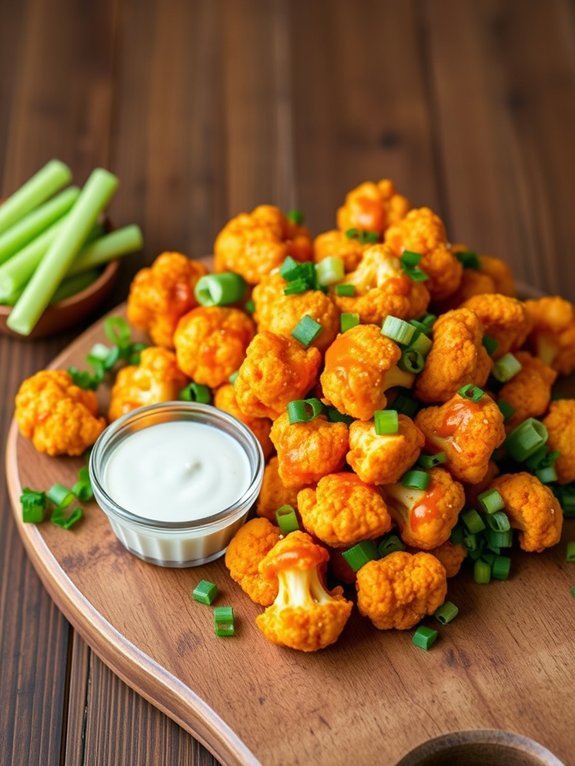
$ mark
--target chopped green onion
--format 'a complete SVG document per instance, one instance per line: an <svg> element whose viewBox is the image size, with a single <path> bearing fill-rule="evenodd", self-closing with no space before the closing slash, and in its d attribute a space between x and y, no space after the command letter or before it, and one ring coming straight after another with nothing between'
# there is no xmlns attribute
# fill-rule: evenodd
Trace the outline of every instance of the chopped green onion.
<svg viewBox="0 0 575 766"><path fill-rule="evenodd" d="M75 508L69 515L66 515L62 506L56 506L51 514L50 521L57 526L67 530L72 528L83 516L83 510L79 507Z"/></svg>
<svg viewBox="0 0 575 766"><path fill-rule="evenodd" d="M458 390L458 394L462 397L470 400L476 403L480 401L485 394L485 392L479 387L472 384L469 384L464 386Z"/></svg>
<svg viewBox="0 0 575 766"><path fill-rule="evenodd" d="M106 372L112 369L118 361L120 357L120 350L119 346L109 347L101 343L97 343L91 349L87 357L87 362L97 370L101 365Z"/></svg>
<svg viewBox="0 0 575 766"><path fill-rule="evenodd" d="M569 541L568 543L567 541L566 557L566 561L569 562L575 562L575 541Z"/></svg>
<svg viewBox="0 0 575 766"><path fill-rule="evenodd" d="M20 499L22 510L22 519L24 523L31 523L36 524L40 523L44 520L44 516L46 505L46 497L45 493L32 490L28 488L23 488Z"/></svg>
<svg viewBox="0 0 575 766"><path fill-rule="evenodd" d="M326 286L330 286L342 281L345 275L344 263L342 259L336 256L329 256L315 265L317 281L319 285Z"/></svg>
<svg viewBox="0 0 575 766"><path fill-rule="evenodd" d="M481 265L478 255L474 252L470 251L463 251L459 252L456 252L455 255L462 265L464 269L473 269L477 270L480 269Z"/></svg>
<svg viewBox="0 0 575 766"><path fill-rule="evenodd" d="M485 522L490 529L501 532L506 532L511 529L510 522L507 514L502 511L497 511L492 514L487 514L485 517Z"/></svg>
<svg viewBox="0 0 575 766"><path fill-rule="evenodd" d="M229 606L222 606L220 607L215 607L213 611L214 615L214 622L215 632L217 636L222 637L233 636L235 632L235 621L233 608Z"/></svg>
<svg viewBox="0 0 575 766"><path fill-rule="evenodd" d="M301 264L290 256L288 256L283 262L279 269L281 277L287 282L289 282L296 278L299 274Z"/></svg>
<svg viewBox="0 0 575 766"><path fill-rule="evenodd" d="M342 297L353 297L356 293L356 289L354 285L345 283L343 284L339 284L335 286L335 295Z"/></svg>
<svg viewBox="0 0 575 766"><path fill-rule="evenodd" d="M571 596L575 598L575 586L572 586L570 589Z"/></svg>
<svg viewBox="0 0 575 766"><path fill-rule="evenodd" d="M462 513L461 518L467 529L473 534L477 534L487 528L483 520L479 514L474 508Z"/></svg>
<svg viewBox="0 0 575 766"><path fill-rule="evenodd" d="M340 317L340 329L343 334L348 330L360 324L360 318L359 314L355 313L351 313L343 312Z"/></svg>
<svg viewBox="0 0 575 766"><path fill-rule="evenodd" d="M407 322L394 316L388 315L385 319L382 326L382 334L394 341L402 345L408 345L412 339L416 331L414 327Z"/></svg>
<svg viewBox="0 0 575 766"><path fill-rule="evenodd" d="M380 238L379 232L375 231L370 231L366 230L360 232L359 237L361 244L374 244L378 242Z"/></svg>
<svg viewBox="0 0 575 766"><path fill-rule="evenodd" d="M423 332L421 330L415 338L410 344L408 350L414 351L420 353L424 358L428 354L431 349L433 344L431 339Z"/></svg>
<svg viewBox="0 0 575 766"><path fill-rule="evenodd" d="M425 365L425 359L423 355L411 347L404 350L398 364L399 368L406 372L417 374L423 370Z"/></svg>
<svg viewBox="0 0 575 766"><path fill-rule="evenodd" d="M410 268L419 265L422 258L422 254L410 251L405 250L400 257L400 261L403 267Z"/></svg>
<svg viewBox="0 0 575 766"><path fill-rule="evenodd" d="M426 335L429 333L429 328L422 322L418 320L414 319L410 320L409 321L409 325L410 324L418 331Z"/></svg>
<svg viewBox="0 0 575 766"><path fill-rule="evenodd" d="M431 478L430 474L424 471L415 469L407 472L401 477L401 483L404 487L422 490L426 490L430 484Z"/></svg>
<svg viewBox="0 0 575 766"><path fill-rule="evenodd" d="M453 621L459 612L458 608L452 601L447 601L434 612L435 619L442 625L446 625Z"/></svg>
<svg viewBox="0 0 575 766"><path fill-rule="evenodd" d="M324 412L325 407L319 398L310 398L305 400L293 400L287 404L287 411L290 424L304 423L309 422Z"/></svg>
<svg viewBox="0 0 575 766"><path fill-rule="evenodd" d="M297 226L301 226L304 221L304 216L302 212L296 209L293 209L286 213L286 218L293 224Z"/></svg>
<svg viewBox="0 0 575 766"><path fill-rule="evenodd" d="M490 548L508 548L512 546L513 539L512 536L512 530L504 531L500 531L488 529L486 533L487 541Z"/></svg>
<svg viewBox="0 0 575 766"><path fill-rule="evenodd" d="M450 537L450 542L454 545L462 545L464 541L464 530L461 525L457 525L451 530Z"/></svg>
<svg viewBox="0 0 575 766"><path fill-rule="evenodd" d="M522 462L531 456L547 442L548 438L548 432L544 424L533 418L529 418L525 420L508 435L504 443L505 448L511 457L518 462Z"/></svg>
<svg viewBox="0 0 575 766"><path fill-rule="evenodd" d="M378 551L381 558L382 558L394 552L400 551L404 551L406 547L402 540L396 534L389 534L381 540L378 546Z"/></svg>
<svg viewBox="0 0 575 766"><path fill-rule="evenodd" d="M195 298L200 305L208 307L217 306L223 306L237 303L241 301L245 294L247 285L242 276L234 272L224 272L226 273L210 274L201 277L196 284L194 291Z"/></svg>
<svg viewBox="0 0 575 766"><path fill-rule="evenodd" d="M334 407L327 407L327 417L330 422L341 422L345 423L349 425L354 421L353 417L346 414L341 413Z"/></svg>
<svg viewBox="0 0 575 766"><path fill-rule="evenodd" d="M397 410L377 410L374 414L374 428L377 435L397 434L399 430L399 420Z"/></svg>
<svg viewBox="0 0 575 766"><path fill-rule="evenodd" d="M93 374L86 371L81 371L74 367L70 367L67 371L71 378L74 385L86 390L96 390L102 381L104 376L104 371L102 367Z"/></svg>
<svg viewBox="0 0 575 766"><path fill-rule="evenodd" d="M481 558L489 564L491 568L493 567L493 563L495 559L498 554L496 554L492 552L487 551L482 553Z"/></svg>
<svg viewBox="0 0 575 766"><path fill-rule="evenodd" d="M497 349L499 344L497 340L488 335L484 335L482 342L483 345L489 355L492 356Z"/></svg>
<svg viewBox="0 0 575 766"><path fill-rule="evenodd" d="M125 348L130 343L131 337L131 330L129 324L123 317L117 316L107 317L104 323L104 331L107 338L111 343L115 344L121 348Z"/></svg>
<svg viewBox="0 0 575 766"><path fill-rule="evenodd" d="M542 484L549 484L557 481L558 475L556 469L554 465L550 465L536 470L535 473L536 476Z"/></svg>
<svg viewBox="0 0 575 766"><path fill-rule="evenodd" d="M497 580L507 580L509 576L511 567L511 558L506 556L496 555L491 567L493 578Z"/></svg>
<svg viewBox="0 0 575 766"><path fill-rule="evenodd" d="M298 323L291 333L292 337L301 343L306 348L310 346L317 338L323 329L321 324L308 315L304 315Z"/></svg>
<svg viewBox="0 0 575 766"><path fill-rule="evenodd" d="M290 505L285 504L278 508L275 514L277 523L281 531L282 535L286 535L292 532L300 530L300 528L297 516L294 508Z"/></svg>
<svg viewBox="0 0 575 766"><path fill-rule="evenodd" d="M284 295L290 295L302 294L311 289L308 283L305 279L299 278L289 282L284 289Z"/></svg>
<svg viewBox="0 0 575 766"><path fill-rule="evenodd" d="M482 540L478 540L477 535L469 533L466 533L464 530L463 544L467 551L471 552L477 549L480 543L484 543Z"/></svg>
<svg viewBox="0 0 575 766"><path fill-rule="evenodd" d="M406 394L400 393L395 398L393 402L394 408L400 413L412 418L415 416L420 408L420 405L418 401Z"/></svg>
<svg viewBox="0 0 575 766"><path fill-rule="evenodd" d="M484 511L488 514L492 514L505 508L505 503L500 493L495 489L490 489L479 494L478 499L479 504Z"/></svg>
<svg viewBox="0 0 575 766"><path fill-rule="evenodd" d="M427 327L427 332L431 331L437 319L436 315L430 313L428 313L421 317L417 320Z"/></svg>
<svg viewBox="0 0 575 766"><path fill-rule="evenodd" d="M89 474L89 469L84 466L79 472L77 481L74 485L71 490L78 500L82 502L87 502L93 498L93 492Z"/></svg>
<svg viewBox="0 0 575 766"><path fill-rule="evenodd" d="M444 464L447 460L445 452L440 452L433 454L421 454L418 459L417 463L420 467L424 469L429 470L439 465Z"/></svg>
<svg viewBox="0 0 575 766"><path fill-rule="evenodd" d="M496 403L503 416L505 422L509 421L515 412L515 408L511 404L504 400L500 400Z"/></svg>
<svg viewBox="0 0 575 766"><path fill-rule="evenodd" d="M378 550L374 542L367 540L359 543L347 550L342 552L342 556L355 573L371 560L375 560L379 558Z"/></svg>
<svg viewBox="0 0 575 766"><path fill-rule="evenodd" d="M486 562L481 559L475 560L474 569L474 579L476 583L481 584L488 584L491 579L491 566Z"/></svg>
<svg viewBox="0 0 575 766"><path fill-rule="evenodd" d="M504 383L510 380L521 371L522 367L521 363L519 361L512 353L508 352L493 364L492 373L496 380L502 383Z"/></svg>
<svg viewBox="0 0 575 766"><path fill-rule="evenodd" d="M49 501L55 505L63 509L68 507L75 499L74 491L59 483L55 483L46 493L46 496Z"/></svg>
<svg viewBox="0 0 575 766"><path fill-rule="evenodd" d="M255 303L252 299L248 299L245 303L244 306L245 310L248 314L253 315L255 312Z"/></svg>
<svg viewBox="0 0 575 766"><path fill-rule="evenodd" d="M420 267L416 267L411 269L405 270L406 275L414 282L419 282L428 281L429 277L426 272L419 268Z"/></svg>
<svg viewBox="0 0 575 766"><path fill-rule="evenodd" d="M359 237L359 229L355 228L350 228L345 231L345 236L350 239Z"/></svg>
<svg viewBox="0 0 575 766"><path fill-rule="evenodd" d="M437 630L420 625L412 635L412 643L416 646L426 651L430 649L436 641L439 635Z"/></svg>
<svg viewBox="0 0 575 766"><path fill-rule="evenodd" d="M475 561L480 558L483 554L485 546L485 540L482 538L476 538L475 544L475 548L468 549L468 555L471 560Z"/></svg>
<svg viewBox="0 0 575 766"><path fill-rule="evenodd" d="M207 386L199 384L195 382L192 382L182 389L179 394L179 399L183 401L194 402L205 404L210 404L212 400L212 394L210 388Z"/></svg>
<svg viewBox="0 0 575 766"><path fill-rule="evenodd" d="M211 605L217 596L218 594L218 588L213 582L203 579L196 586L192 592L192 598L198 602L207 605Z"/></svg>
<svg viewBox="0 0 575 766"><path fill-rule="evenodd" d="M566 485L567 486L556 486L552 488L554 493L558 500L563 510L564 516L567 518L575 517L575 487Z"/></svg>
<svg viewBox="0 0 575 766"><path fill-rule="evenodd" d="M523 461L526 468L532 471L542 468L553 463L555 458L553 459L549 459L551 454L546 444L542 444L527 460Z"/></svg>

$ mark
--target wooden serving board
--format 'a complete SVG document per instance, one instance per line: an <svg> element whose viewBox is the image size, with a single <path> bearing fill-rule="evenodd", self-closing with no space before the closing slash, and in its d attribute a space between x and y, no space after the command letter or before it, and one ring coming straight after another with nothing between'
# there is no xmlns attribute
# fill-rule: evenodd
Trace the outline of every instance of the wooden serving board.
<svg viewBox="0 0 575 766"><path fill-rule="evenodd" d="M115 538L105 516L93 502L86 507L86 518L70 533L48 523L38 526L22 524L19 501L22 486L43 489L58 481L71 485L82 460L41 456L12 424L7 449L7 476L16 522L27 551L52 598L91 647L123 680L195 736L225 764L345 765L393 764L416 745L446 732L471 729L505 729L533 737L569 764L575 742L573 705L575 646L575 602L569 589L575 582L575 564L565 564L565 543L541 555L514 553L512 580L477 586L467 573L450 582L449 597L461 608L457 621L440 630L440 640L428 654L412 646L409 632L378 632L355 612L338 643L324 652L306 655L272 645L258 632L253 619L260 611L228 577L222 561L189 570L162 569L146 563L127 552ZM201 577L214 581L222 592L218 604L233 604L238 618L238 635L225 639L214 636L211 609L191 601L190 592ZM85 355L95 342L105 340L102 320L86 332L55 360L52 367L84 366ZM575 538L575 521L567 521L563 540Z"/></svg>

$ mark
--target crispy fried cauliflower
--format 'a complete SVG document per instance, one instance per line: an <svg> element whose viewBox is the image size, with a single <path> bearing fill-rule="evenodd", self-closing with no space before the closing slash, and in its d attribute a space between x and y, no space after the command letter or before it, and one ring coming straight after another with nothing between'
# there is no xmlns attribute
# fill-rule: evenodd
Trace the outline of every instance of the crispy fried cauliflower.
<svg viewBox="0 0 575 766"><path fill-rule="evenodd" d="M344 232L350 229L378 232L381 236L388 227L403 219L410 208L410 204L407 198L397 193L393 182L388 179L383 179L377 183L365 182L348 192L343 206L337 210L337 224L339 229Z"/></svg>
<svg viewBox="0 0 575 766"><path fill-rule="evenodd" d="M270 205L257 206L251 213L242 213L231 219L218 234L214 246L216 272L232 271L238 273L250 284L255 285L267 274L281 265L287 255L300 262L312 260L313 254L313 246L308 230L288 220L278 208Z"/></svg>
<svg viewBox="0 0 575 766"><path fill-rule="evenodd" d="M109 409L109 420L112 421L129 412L139 407L178 399L179 392L187 384L187 378L177 365L175 354L171 351L158 347L149 347L142 351L139 364L125 367L119 370L112 388Z"/></svg>
<svg viewBox="0 0 575 766"><path fill-rule="evenodd" d="M355 296L335 296L334 300L342 312L358 313L362 322L367 323L381 324L389 314L403 319L412 319L424 314L431 298L424 282L415 282L404 272L399 259L387 245L374 245L365 252L363 259L356 270L347 275L342 284L352 285L355 289Z"/></svg>
<svg viewBox="0 0 575 766"><path fill-rule="evenodd" d="M340 587L329 593L322 582L323 569L329 556L326 550L313 542L310 536L296 530L277 543L259 565L260 573L266 578L279 583L279 591L274 603L256 618L257 626L271 642L305 652L318 651L337 641L351 613L352 603L342 596Z"/></svg>
<svg viewBox="0 0 575 766"><path fill-rule="evenodd" d="M345 272L350 272L357 268L369 244L362 244L357 237L348 236L342 231L335 229L323 233L317 236L314 241L314 261L318 263L328 257L338 257L343 261Z"/></svg>
<svg viewBox="0 0 575 766"><path fill-rule="evenodd" d="M547 410L551 397L551 390L557 376L557 372L543 363L539 358L533 356L525 351L518 351L514 354L523 367L516 375L501 388L498 394L498 400L505 401L513 407L514 413L505 424L508 430L514 428L527 418L542 416Z"/></svg>
<svg viewBox="0 0 575 766"><path fill-rule="evenodd" d="M575 371L575 306L557 295L524 302L532 324L532 330L528 340L531 349L545 364L552 367L561 375L568 375Z"/></svg>
<svg viewBox="0 0 575 766"><path fill-rule="evenodd" d="M148 332L154 344L167 348L173 348L173 336L179 319L197 305L194 295L195 286L198 280L207 273L207 269L201 263L176 252L166 252L157 257L151 267L140 270L132 281L127 306L127 319L135 327Z"/></svg>
<svg viewBox="0 0 575 766"><path fill-rule="evenodd" d="M390 513L399 528L401 539L408 545L418 549L431 550L443 544L449 539L451 531L457 522L459 513L465 504L465 494L462 486L450 476L449 472L441 468L435 468L430 471L431 480L426 490L420 490L406 487L398 483L384 487L384 496Z"/></svg>
<svg viewBox="0 0 575 766"><path fill-rule="evenodd" d="M297 489L285 486L282 482L279 476L278 463L278 458L275 456L270 459L264 470L264 473L261 490L256 505L256 513L260 516L275 522L277 509L284 505L290 505L297 508Z"/></svg>
<svg viewBox="0 0 575 766"><path fill-rule="evenodd" d="M502 444L506 435L503 423L503 416L494 401L486 394L476 403L457 394L442 406L430 407L422 410L416 415L415 423L424 433L429 451L444 451L447 458L447 467L454 477L460 481L475 484L481 482L489 470L489 462L494 450Z"/></svg>
<svg viewBox="0 0 575 766"><path fill-rule="evenodd" d="M451 541L447 541L429 552L437 558L441 562L445 569L447 578L453 578L458 574L464 561L467 556L467 552L464 546L460 544L453 544Z"/></svg>
<svg viewBox="0 0 575 766"><path fill-rule="evenodd" d="M32 439L35 449L50 456L63 455L78 456L94 443L107 424L105 419L98 416L98 403L94 392L81 389L74 384L68 372L64 370L43 370L23 381L17 393L15 401L15 419L23 436Z"/></svg>
<svg viewBox="0 0 575 766"><path fill-rule="evenodd" d="M349 437L347 424L340 422L329 422L325 416L321 415L308 422L290 424L288 414L284 413L272 423L271 439L277 451L279 476L284 486L300 488L318 481L325 475L341 470L344 466L346 453L349 446Z"/></svg>
<svg viewBox="0 0 575 766"><path fill-rule="evenodd" d="M509 352L514 352L523 345L529 333L531 326L531 322L524 303L514 298L498 294L489 294L487 295L476 295L467 300L462 307L472 310L481 320L486 334L497 342L497 347L492 356L497 359Z"/></svg>
<svg viewBox="0 0 575 766"><path fill-rule="evenodd" d="M234 386L230 384L226 384L217 389L214 395L214 405L218 408L232 415L241 421L251 429L260 443L265 459L269 457L273 451L273 446L270 439L270 432L272 424L269 418L252 417L245 415L238 405L236 399Z"/></svg>
<svg viewBox="0 0 575 766"><path fill-rule="evenodd" d="M391 484L397 482L400 478L417 460L425 441L423 434L408 416L400 414L398 418L398 433L376 435L373 419L367 422L356 420L349 427L349 440L350 450L347 454L347 462L362 481L373 484Z"/></svg>
<svg viewBox="0 0 575 766"><path fill-rule="evenodd" d="M401 350L395 343L382 335L379 326L370 324L357 326L338 336L326 352L324 369L320 381L325 399L340 412L362 420L370 420L375 411L386 407L386 398L385 391L394 386L410 387L414 379L414 375L402 371L396 366L401 356Z"/></svg>
<svg viewBox="0 0 575 766"><path fill-rule="evenodd" d="M549 433L547 445L550 450L561 452L555 463L559 484L567 484L575 481L575 399L563 399L552 402L547 415L543 422Z"/></svg>
<svg viewBox="0 0 575 766"><path fill-rule="evenodd" d="M477 255L480 266L477 270L473 268L464 268L462 278L458 289L453 293L440 305L440 309L444 311L458 307L473 296L494 293L515 297L516 293L514 278L511 270L505 262L493 256L483 255ZM451 249L454 254L470 250L464 245L453 245Z"/></svg>
<svg viewBox="0 0 575 766"><path fill-rule="evenodd" d="M263 606L268 606L272 604L278 593L277 579L264 578L259 571L259 564L280 539L281 535L280 529L265 518L254 518L239 528L230 542L225 555L225 563L231 577L254 602Z"/></svg>
<svg viewBox="0 0 575 766"><path fill-rule="evenodd" d="M375 538L387 532L391 527L391 520L386 504L377 488L362 481L354 473L333 473L320 479L315 489L309 488L301 490L298 494L298 509L306 530L323 542L334 548L345 548L362 540Z"/></svg>
<svg viewBox="0 0 575 766"><path fill-rule="evenodd" d="M214 306L194 308L179 321L174 337L174 342L178 364L182 371L199 383L215 388L227 382L231 374L239 369L245 357L246 350L256 331L255 324L249 316L239 309Z"/></svg>
<svg viewBox="0 0 575 766"><path fill-rule="evenodd" d="M513 528L520 530L519 539L520 547L527 552L539 552L558 543L561 536L563 517L563 512L559 503L549 488L540 482L538 478L526 472L503 475L494 480L491 487L499 491L505 504L505 511Z"/></svg>
<svg viewBox="0 0 575 766"><path fill-rule="evenodd" d="M246 357L240 368L234 385L238 405L245 414L254 417L269 417L274 419L284 412L290 401L303 398L316 382L322 358L319 350L313 347L305 348L295 339L279 336L267 331L258 332L247 349Z"/></svg>
<svg viewBox="0 0 575 766"><path fill-rule="evenodd" d="M482 387L487 381L492 364L490 357L482 344L484 329L482 323L471 310L462 308L450 311L439 317L433 328L433 345L428 355L424 369L417 379L415 387L416 396L422 401L428 403L448 401L463 385L472 384Z"/></svg>
<svg viewBox="0 0 575 766"><path fill-rule="evenodd" d="M411 628L427 615L433 614L445 600L447 590L446 573L445 569L438 559L429 553L421 553L394 552L379 560L370 561L358 571L356 582L358 607L361 614L371 620L375 627L382 630L393 629L405 630Z"/></svg>

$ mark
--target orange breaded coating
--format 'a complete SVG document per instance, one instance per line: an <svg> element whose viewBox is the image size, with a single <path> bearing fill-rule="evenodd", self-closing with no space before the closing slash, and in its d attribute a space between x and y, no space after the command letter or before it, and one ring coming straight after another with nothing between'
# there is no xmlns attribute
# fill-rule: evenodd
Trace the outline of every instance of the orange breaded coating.
<svg viewBox="0 0 575 766"><path fill-rule="evenodd" d="M449 541L447 541L429 552L437 558L441 562L445 569L447 578L454 578L459 572L463 563L467 556L467 552L464 546L460 544L454 544Z"/></svg>
<svg viewBox="0 0 575 766"><path fill-rule="evenodd" d="M567 484L575 481L575 400L569 399L563 399L552 402L547 415L543 422L549 433L547 445L551 451L559 451L560 455L555 463L559 484Z"/></svg>
<svg viewBox="0 0 575 766"><path fill-rule="evenodd" d="M342 469L345 462L345 456L349 446L348 426L342 422L329 422L325 416L321 415L308 422L290 424L287 411L274 421L271 432L271 439L277 451L279 476L283 484L287 487L300 488L319 481L325 474L333 473Z"/></svg>
<svg viewBox="0 0 575 766"><path fill-rule="evenodd" d="M276 418L284 411L290 401L303 398L316 382L322 358L318 349L313 347L305 348L295 339L282 337L267 331L257 333L247 349L246 357L240 368L234 386L238 405L245 414L251 416Z"/></svg>
<svg viewBox="0 0 575 766"><path fill-rule="evenodd" d="M533 300L529 300L524 303L532 323L532 330L528 340L529 345L533 352L547 365L556 370L561 375L568 375L575 371L575 306L571 303L558 296L551 296Z"/></svg>
<svg viewBox="0 0 575 766"><path fill-rule="evenodd" d="M259 516L264 517L273 522L277 521L276 520L275 512L283 505L290 505L297 508L297 489L288 487L283 484L279 476L278 463L278 458L275 456L270 459L264 470L264 474L261 491L256 504L256 512Z"/></svg>
<svg viewBox="0 0 575 766"><path fill-rule="evenodd" d="M167 349L158 347L149 347L142 351L139 364L125 367L119 370L112 388L109 409L109 420L112 421L129 412L139 407L178 399L180 390L186 385L188 379L178 367L175 354Z"/></svg>
<svg viewBox="0 0 575 766"><path fill-rule="evenodd" d="M466 508L478 508L479 495L488 490L493 480L500 474L500 470L494 460L490 460L489 462L487 471L483 479L478 484L464 484L464 488L466 497Z"/></svg>
<svg viewBox="0 0 575 766"><path fill-rule="evenodd" d="M309 290L301 294L289 295L283 294L286 283L278 271L264 277L254 289L252 295L255 306L255 317L259 331L266 330L285 337L291 337L292 332L304 316L309 316L322 325L322 330L312 345L323 351L331 344L339 331L340 324L338 308L329 296L319 290Z"/></svg>
<svg viewBox="0 0 575 766"><path fill-rule="evenodd" d="M410 319L418 317L425 313L429 304L430 296L425 283L412 281L404 271L398 258L387 245L374 245L365 252L363 259L356 270L347 275L341 284L351 284L355 289L355 295L347 297L334 295L334 299L339 309L343 312L358 313L362 322L380 324L389 315L404 319Z"/></svg>
<svg viewBox="0 0 575 766"><path fill-rule="evenodd" d="M357 326L338 336L326 352L324 370L320 378L324 398L340 412L365 421L371 419L375 411L386 406L386 390L394 386L411 386L414 378L412 374L403 372L396 366L401 356L401 350L395 343L382 335L379 326L369 324Z"/></svg>
<svg viewBox="0 0 575 766"><path fill-rule="evenodd" d="M492 398L486 394L476 403L457 394L443 405L424 409L418 413L415 420L416 424L424 433L429 451L444 451L447 458L446 466L457 480L473 484L481 482L489 470L489 462L494 450L502 444L506 436L502 414Z"/></svg>
<svg viewBox="0 0 575 766"><path fill-rule="evenodd" d="M148 332L155 345L173 349L173 336L179 319L198 304L193 294L197 281L208 272L201 263L176 252L166 252L157 257L151 266L139 271L132 282L127 305L127 319L133 326Z"/></svg>
<svg viewBox="0 0 575 766"><path fill-rule="evenodd" d="M216 272L231 271L238 273L250 284L255 285L267 274L280 266L288 255L300 262L313 260L313 246L308 230L289 221L278 208L270 205L260 205L250 213L242 213L231 219L218 234L214 247Z"/></svg>
<svg viewBox="0 0 575 766"><path fill-rule="evenodd" d="M215 388L227 382L231 374L238 370L245 357L246 350L256 331L255 324L249 316L239 309L215 306L211 307L197 307L183 317L178 324L174 337L178 365L186 374L197 382Z"/></svg>
<svg viewBox="0 0 575 766"><path fill-rule="evenodd" d="M360 613L371 620L375 627L382 630L394 629L405 630L411 628L427 615L433 614L445 600L447 589L445 568L436 557L428 553L410 553L398 551L390 554L382 559L370 561L357 572L356 586L358 595L357 603Z"/></svg>
<svg viewBox="0 0 575 766"><path fill-rule="evenodd" d="M439 308L442 312L459 307L467 300L473 296L494 293L515 297L516 291L514 278L511 270L505 262L493 256L483 255L477 255L480 265L479 269L469 268L464 268L459 288L444 301L440 303ZM454 254L470 251L466 245L452 245L451 249Z"/></svg>
<svg viewBox="0 0 575 766"><path fill-rule="evenodd" d="M230 384L226 384L217 389L214 395L214 405L218 408L232 415L242 422L250 428L260 443L265 460L273 453L273 446L270 439L270 432L272 424L269 418L252 417L245 415L239 407L237 403L234 386Z"/></svg>
<svg viewBox="0 0 575 766"><path fill-rule="evenodd" d="M401 477L417 460L425 441L423 434L408 416L400 414L398 418L398 433L377 435L373 419L367 422L356 420L349 427L349 440L350 450L347 454L347 462L362 481L373 484L391 484L397 482Z"/></svg>
<svg viewBox="0 0 575 766"><path fill-rule="evenodd" d="M340 230L335 229L323 233L317 236L314 241L314 261L318 263L328 257L336 257L342 260L346 272L350 272L356 269L363 257L363 254L370 245L361 243L357 237L348 236Z"/></svg>
<svg viewBox="0 0 575 766"><path fill-rule="evenodd" d="M467 300L462 307L472 310L481 320L486 334L497 341L497 347L493 354L493 358L497 359L509 352L514 352L523 345L529 333L531 326L531 322L524 303L514 298L498 294L489 294L487 295L476 295Z"/></svg>
<svg viewBox="0 0 575 766"><path fill-rule="evenodd" d="M540 482L538 478L526 472L503 475L494 480L491 487L499 491L505 503L505 512L509 518L512 528L520 530L519 539L520 547L527 552L539 552L556 544L560 541L563 521L563 512L559 503L549 488Z"/></svg>
<svg viewBox="0 0 575 766"><path fill-rule="evenodd" d="M506 424L507 429L513 429L528 417L539 417L547 411L551 397L551 390L557 376L557 372L544 364L541 360L525 351L516 351L515 356L522 365L522 369L500 389L497 398L510 404L514 408L514 413Z"/></svg>
<svg viewBox="0 0 575 766"><path fill-rule="evenodd" d="M428 472L432 478L426 490L421 490L405 487L400 484L393 484L384 488L384 495L390 514L399 527L401 539L408 545L422 550L431 550L443 544L449 539L451 531L457 522L459 513L465 504L465 495L463 487L450 476L449 472L441 468L435 468Z"/></svg>
<svg viewBox="0 0 575 766"><path fill-rule="evenodd" d="M407 198L397 193L393 182L388 179L383 179L377 183L371 182L364 182L346 194L344 205L337 210L337 224L339 229L344 232L353 228L366 231L373 231L382 235L388 227L403 219L410 208L410 204Z"/></svg>
<svg viewBox="0 0 575 766"><path fill-rule="evenodd" d="M354 473L333 473L320 479L315 489L309 488L301 490L298 494L298 509L306 530L319 539L334 548L344 548L366 539L373 539L387 532L391 527L391 520L386 504L377 488L362 481Z"/></svg>
<svg viewBox="0 0 575 766"><path fill-rule="evenodd" d="M35 449L50 456L63 455L78 456L94 443L107 424L105 419L98 416L98 404L95 392L82 389L74 384L68 372L64 370L43 370L23 381L17 393L15 401L15 419L23 436L32 439Z"/></svg>
<svg viewBox="0 0 575 766"><path fill-rule="evenodd" d="M482 323L473 312L468 309L461 308L450 311L438 318L433 327L433 345L427 357L425 367L418 377L415 386L416 397L427 403L448 401L463 385L472 384L481 387L486 383L492 366L492 361L482 344L484 329Z"/></svg>
<svg viewBox="0 0 575 766"><path fill-rule="evenodd" d="M225 556L225 564L229 571L231 577L254 602L263 606L272 604L278 593L278 580L263 578L259 571L259 564L280 539L281 535L280 529L265 518L254 518L240 527L228 545Z"/></svg>
<svg viewBox="0 0 575 766"><path fill-rule="evenodd" d="M279 582L279 591L274 603L256 618L256 624L269 641L294 649L307 652L320 650L337 641L351 613L352 603L343 597L341 587L328 592L322 581L322 573L329 555L325 549L315 544L309 535L296 530L277 543L260 564L259 569L262 576Z"/></svg>
<svg viewBox="0 0 575 766"><path fill-rule="evenodd" d="M403 219L386 231L385 241L399 257L405 250L418 253L423 256L419 267L429 275L429 280L425 283L433 300L443 300L458 289L462 278L463 268L460 262L453 254L447 241L444 224L440 217L427 207L411 210Z"/></svg>

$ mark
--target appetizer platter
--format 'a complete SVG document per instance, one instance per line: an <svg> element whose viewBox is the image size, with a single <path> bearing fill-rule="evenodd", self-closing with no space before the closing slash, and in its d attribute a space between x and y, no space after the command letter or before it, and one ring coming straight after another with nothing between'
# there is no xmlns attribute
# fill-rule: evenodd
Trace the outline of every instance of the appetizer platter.
<svg viewBox="0 0 575 766"><path fill-rule="evenodd" d="M569 376L575 369L575 308L560 297L517 299L513 276L502 260L449 243L442 220L428 208L415 208L386 180L352 189L337 213L337 227L312 239L299 214L264 205L230 220L216 238L213 261L166 252L135 276L127 303L89 329L44 370L21 383L7 449L7 476L17 524L29 553L53 599L114 672L202 741L223 763L395 763L417 745L447 733L490 728L526 735L568 760L570 728L568 669L573 659L575 529L575 407ZM64 279L109 196L105 185L79 197L85 208L59 225L77 234L59 267ZM41 279L29 270L11 324L16 331L31 332L41 313L36 306ZM42 258L55 260L49 241ZM543 753L541 763L559 763Z"/></svg>

